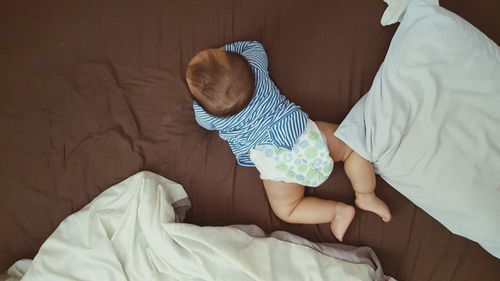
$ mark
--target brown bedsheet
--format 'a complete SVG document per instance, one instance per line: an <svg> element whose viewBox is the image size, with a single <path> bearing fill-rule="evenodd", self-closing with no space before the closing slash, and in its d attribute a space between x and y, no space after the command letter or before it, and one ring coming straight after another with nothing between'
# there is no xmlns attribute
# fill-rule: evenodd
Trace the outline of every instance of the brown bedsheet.
<svg viewBox="0 0 500 281"><path fill-rule="evenodd" d="M151 170L184 185L193 204L187 221L202 225L256 224L268 232L279 229L289 231L314 241L335 242L327 225L290 225L276 219L269 208L256 169L238 166L227 145L214 133L203 130L195 124L187 90L182 78L186 62L198 50L237 40L260 40L267 49L271 75L284 94L303 108L313 119L340 122L359 98L367 91L388 47L396 26L383 27L378 23L386 5L380 0L256 1L157 1L153 0L75 1L17 1L0 2L0 273L18 259L33 257L39 247L63 219L83 206L103 190L140 170ZM500 280L500 262L473 242L452 234L380 179L376 190L392 209L393 221L387 225L374 215L359 210L344 243L371 246L380 257L385 273L402 280ZM488 0L441 0L443 6L465 18L484 32L498 44L500 40L500 2ZM310 192L322 197L353 203L353 191L339 163L330 179L321 187Z"/></svg>

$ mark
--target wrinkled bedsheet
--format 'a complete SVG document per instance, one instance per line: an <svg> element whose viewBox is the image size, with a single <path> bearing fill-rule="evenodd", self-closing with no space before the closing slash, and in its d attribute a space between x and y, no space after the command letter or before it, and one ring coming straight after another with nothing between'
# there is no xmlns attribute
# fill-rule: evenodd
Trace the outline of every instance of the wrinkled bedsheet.
<svg viewBox="0 0 500 281"><path fill-rule="evenodd" d="M238 166L227 144L214 133L203 130L195 122L188 92L183 77L186 64L198 50L238 40L257 40L263 43L268 54L270 75L283 94L303 108L312 119L340 123L360 98L368 91L383 60L397 26L382 27L379 23L387 5L381 0L286 0L213 0L209 1L191 0L55 0L47 1L18 0L0 2L0 273L19 259L33 259L42 244L66 217L82 208L107 188L142 170L148 170L182 184L193 206L186 215L186 222L202 226L224 226L238 224L256 224L267 233L280 230L296 234L315 242L337 242L327 225L298 225L285 223L276 218L269 207L258 172L254 169ZM393 220L386 225L374 214L359 209L344 238L345 245L368 246L375 250L387 274L406 281L496 281L500 279L500 262L473 241L454 234L378 177L377 193L391 208ZM500 43L499 0L443 0L440 4L467 20L496 42ZM355 203L352 188L340 162L323 186L306 192L319 197Z"/></svg>
<svg viewBox="0 0 500 281"><path fill-rule="evenodd" d="M392 41L385 59L375 78L371 89L358 103L340 126L336 134L364 157L373 162L378 174L392 186L452 231L477 242L492 254L500 258L500 97L500 49L497 44L460 17L442 8L433 0L412 0L402 17L401 23Z"/></svg>
<svg viewBox="0 0 500 281"><path fill-rule="evenodd" d="M288 237L283 232L275 235L282 238L266 237L257 226L219 227L202 227L178 222L190 206L187 195L181 185L151 172L140 172L106 190L81 210L66 218L42 246L22 278L23 281L36 280L82 281L107 280L252 280L372 280L383 281L384 277L377 257L370 248L356 249L330 247L323 245L304 246L308 241L301 242L300 238ZM10 270L13 276L17 268L23 268L28 261L23 260L20 265ZM284 241L293 238L300 243L292 243Z"/></svg>

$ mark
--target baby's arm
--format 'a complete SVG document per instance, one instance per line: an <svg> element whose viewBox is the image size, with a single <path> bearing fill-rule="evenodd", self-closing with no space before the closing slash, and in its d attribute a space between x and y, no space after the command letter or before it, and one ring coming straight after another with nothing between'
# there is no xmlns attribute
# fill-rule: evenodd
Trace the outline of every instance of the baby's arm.
<svg viewBox="0 0 500 281"><path fill-rule="evenodd" d="M199 125L207 130L216 130L215 126L210 122L210 116L202 109L200 105L195 102L193 104L193 108L195 116L196 121Z"/></svg>
<svg viewBox="0 0 500 281"><path fill-rule="evenodd" d="M231 52L235 52L243 56L248 62L251 66L255 68L260 70L267 71L268 65L268 61L266 53L262 44L257 41L240 41L235 43L226 44L224 47L225 51Z"/></svg>

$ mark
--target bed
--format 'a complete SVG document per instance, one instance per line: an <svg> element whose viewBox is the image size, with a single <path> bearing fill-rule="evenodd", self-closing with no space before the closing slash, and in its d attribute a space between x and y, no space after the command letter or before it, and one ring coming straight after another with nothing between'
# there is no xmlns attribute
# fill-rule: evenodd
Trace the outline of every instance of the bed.
<svg viewBox="0 0 500 281"><path fill-rule="evenodd" d="M202 226L222 226L236 224L256 224L267 233L282 229L316 242L336 242L327 225L292 225L281 222L272 214L256 170L238 166L227 145L214 133L205 131L195 123L186 86L182 78L187 61L198 50L232 41L254 39L263 42L269 57L270 73L284 94L302 107L314 119L340 123L363 95L369 90L398 25L384 27L379 23L387 4L377 0L335 1L210 1L52 1L48 4L40 1L13 1L0 3L0 63L0 129L1 177L0 200L0 272L4 271L18 259L34 257L41 245L65 217L79 210L107 188L142 170L149 170L183 185L192 204L185 221ZM373 214L359 210L343 241L349 245L371 247L380 259L385 273L401 280L498 280L500 276L500 261L469 239L453 234L444 226L379 178L376 191L391 207L393 222L385 224ZM472 23L496 43L500 42L500 27L497 22L500 3L486 0L476 1L441 1L441 5ZM306 192L319 196L353 203L352 189L339 164L330 179L320 188Z"/></svg>

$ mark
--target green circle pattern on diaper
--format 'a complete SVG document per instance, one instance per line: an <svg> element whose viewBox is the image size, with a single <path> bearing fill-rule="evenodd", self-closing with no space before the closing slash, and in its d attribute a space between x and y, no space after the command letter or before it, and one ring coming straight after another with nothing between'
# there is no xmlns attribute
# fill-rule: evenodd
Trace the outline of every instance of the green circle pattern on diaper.
<svg viewBox="0 0 500 281"><path fill-rule="evenodd" d="M310 148L307 148L305 152L305 156L309 159L312 159L316 157L318 153L317 149L313 147L308 147Z"/></svg>
<svg viewBox="0 0 500 281"><path fill-rule="evenodd" d="M271 145L260 146L256 148L260 156L266 156L260 160L269 163L273 163L271 168L273 174L276 173L276 180L283 180L287 182L293 182L301 184L305 186L317 186L323 182L331 173L333 169L333 161L329 155L328 147L325 142L318 129L314 127L312 128L308 127L299 138L291 151L283 148L278 149Z"/></svg>

